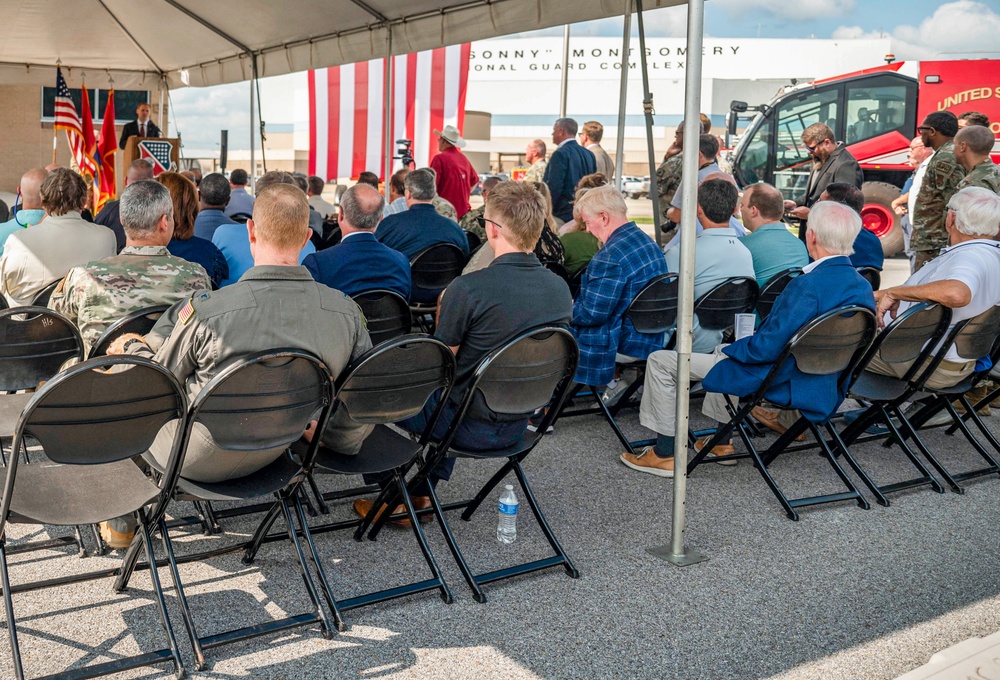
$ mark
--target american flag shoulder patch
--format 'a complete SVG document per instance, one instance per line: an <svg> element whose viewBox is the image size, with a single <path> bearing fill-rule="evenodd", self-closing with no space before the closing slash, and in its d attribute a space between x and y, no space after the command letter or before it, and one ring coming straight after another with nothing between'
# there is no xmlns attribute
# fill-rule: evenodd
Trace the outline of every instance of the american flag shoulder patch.
<svg viewBox="0 0 1000 680"><path fill-rule="evenodd" d="M178 317L182 323L182 324L186 324L190 318L194 316L195 312L193 305L193 299L189 299L182 309L178 312Z"/></svg>

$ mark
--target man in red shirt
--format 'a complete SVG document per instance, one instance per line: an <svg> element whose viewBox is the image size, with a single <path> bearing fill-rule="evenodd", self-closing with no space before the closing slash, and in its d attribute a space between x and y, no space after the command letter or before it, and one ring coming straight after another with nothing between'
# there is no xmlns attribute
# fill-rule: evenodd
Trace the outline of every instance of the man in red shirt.
<svg viewBox="0 0 1000 680"><path fill-rule="evenodd" d="M459 149L464 147L466 143L455 127L448 125L440 132L433 130L439 136L438 145L439 153L432 158L430 166L436 173L436 187L438 195L451 203L455 208L459 220L470 210L469 196L472 189L479 181L478 173Z"/></svg>

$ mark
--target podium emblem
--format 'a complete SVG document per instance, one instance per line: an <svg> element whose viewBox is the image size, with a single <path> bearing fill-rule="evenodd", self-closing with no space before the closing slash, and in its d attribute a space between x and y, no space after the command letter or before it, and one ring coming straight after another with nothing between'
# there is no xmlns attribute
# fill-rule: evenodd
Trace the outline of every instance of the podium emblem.
<svg viewBox="0 0 1000 680"><path fill-rule="evenodd" d="M149 159L153 162L154 172L154 177L163 172L171 170L171 154L173 147L171 141L161 140L144 140L138 143L140 155L139 157L143 159Z"/></svg>

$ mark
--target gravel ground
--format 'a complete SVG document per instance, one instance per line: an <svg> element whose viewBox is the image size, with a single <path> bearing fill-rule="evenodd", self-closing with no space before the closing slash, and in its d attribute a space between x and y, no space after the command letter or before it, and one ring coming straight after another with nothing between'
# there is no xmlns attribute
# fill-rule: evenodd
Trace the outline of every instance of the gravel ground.
<svg viewBox="0 0 1000 680"><path fill-rule="evenodd" d="M619 446L603 420L590 416L564 420L524 464L549 520L582 576L574 581L559 568L487 586L488 603L475 603L434 524L427 527L428 538L456 599L450 606L430 592L345 613L350 630L325 641L316 626L207 651L210 668L197 674L167 569L160 570L181 652L191 676L226 678L584 678L891 678L925 663L932 653L962 640L1000 631L1000 589L997 551L981 547L1000 519L995 477L969 482L965 495L918 490L892 495L892 507L866 510L845 503L802 510L800 522L788 521L754 469L745 460L735 467L705 466L689 481L687 542L711 559L681 570L648 554L645 548L669 542L672 481L630 471L617 461ZM32 677L163 645L147 572L138 572L127 594L114 594L110 578L14 596L24 663ZM253 566L243 566L237 554L180 566L196 620L204 633L304 611L308 603L289 543L266 544ZM388 528L376 542L355 543L346 531L316 537L335 591L344 598L378 587L426 578L427 571L411 533ZM453 530L475 569L488 569L546 553L546 543L523 504L517 543L504 547L495 540L494 498L469 523L453 518ZM65 549L17 555L11 559L14 583L114 565L114 557L80 559ZM837 488L834 474L820 457L808 452L780 458L773 470L789 492L816 493ZM900 452L869 444L854 447L861 463L882 483L903 478L911 472ZM440 493L445 501L471 496L496 468L489 462L463 461ZM224 520L225 535L209 537L177 530L179 553L245 539L254 527L251 518ZM946 462L961 470L977 463L967 444L938 430L926 437ZM10 530L12 544L67 530L13 525ZM634 411L626 411L620 418L629 436L647 436ZM321 478L323 489L346 488L357 481L351 478ZM10 654L1 652L0 677L13 677ZM152 667L126 677L167 677L162 667ZM334 517L349 518L348 502L333 506Z"/></svg>

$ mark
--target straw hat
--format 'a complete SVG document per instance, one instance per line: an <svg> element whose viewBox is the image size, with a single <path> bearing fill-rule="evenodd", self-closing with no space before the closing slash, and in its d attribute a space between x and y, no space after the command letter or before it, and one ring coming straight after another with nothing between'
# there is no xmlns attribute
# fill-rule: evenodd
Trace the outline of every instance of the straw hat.
<svg viewBox="0 0 1000 680"><path fill-rule="evenodd" d="M434 130L433 132L451 144L459 148L464 148L466 144L465 140L460 135L459 131L454 126L448 125L442 131Z"/></svg>

